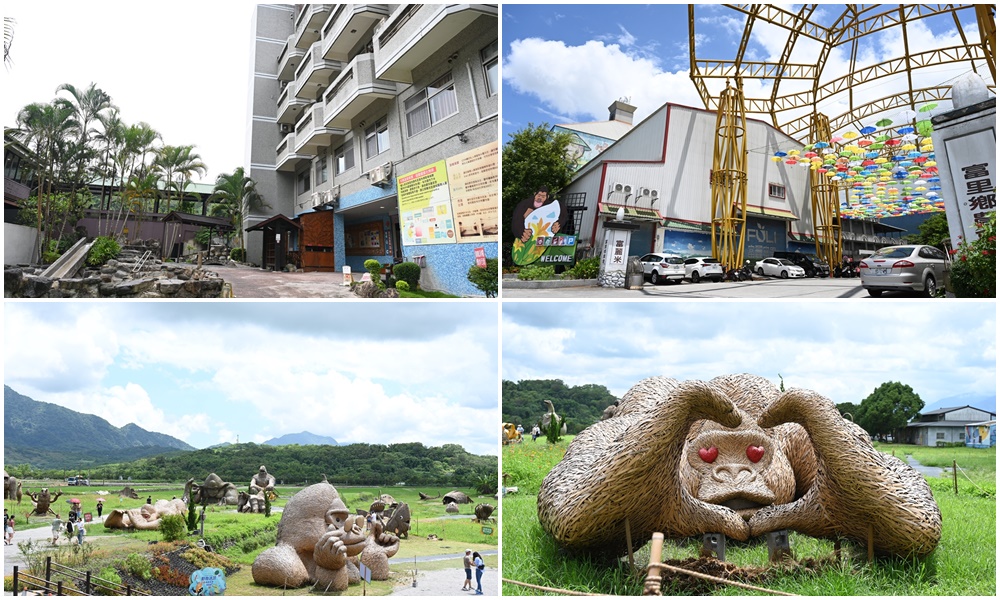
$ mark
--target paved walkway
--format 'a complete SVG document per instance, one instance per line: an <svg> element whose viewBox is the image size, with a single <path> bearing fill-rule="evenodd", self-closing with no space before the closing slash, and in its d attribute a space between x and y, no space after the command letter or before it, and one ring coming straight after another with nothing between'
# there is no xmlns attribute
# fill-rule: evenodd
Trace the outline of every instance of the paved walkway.
<svg viewBox="0 0 1000 600"><path fill-rule="evenodd" d="M918 461L911 456L913 455L906 455L906 462L921 474L930 477L940 477L945 473L945 469L937 467L923 465Z"/></svg>
<svg viewBox="0 0 1000 600"><path fill-rule="evenodd" d="M411 584L398 587L389 595L396 596L448 596L475 595L473 591L462 591L461 586L464 581L464 573L461 560L464 553L417 557L417 563L423 562L445 560L454 560L455 568L451 569L420 570L418 566L416 585ZM482 583L484 596L499 596L499 571L494 567L487 567L484 573ZM390 564L413 564L413 557L404 559L390 559ZM498 555L498 550L484 550L479 553L485 556Z"/></svg>
<svg viewBox="0 0 1000 600"><path fill-rule="evenodd" d="M204 270L216 273L232 286L234 297L239 298L358 298L351 291L349 286L343 286L343 275L338 272L306 272L298 271L293 273L266 271L256 267L205 265Z"/></svg>

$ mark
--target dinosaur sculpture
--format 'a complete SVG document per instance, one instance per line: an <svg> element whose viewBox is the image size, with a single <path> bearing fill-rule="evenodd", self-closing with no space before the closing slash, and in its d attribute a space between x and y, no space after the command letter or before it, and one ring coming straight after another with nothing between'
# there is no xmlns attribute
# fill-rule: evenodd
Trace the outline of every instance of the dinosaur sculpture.
<svg viewBox="0 0 1000 600"><path fill-rule="evenodd" d="M223 482L217 474L211 472L201 485L195 484L193 477L186 482L183 499L186 503L191 496L196 504L207 503L216 503L220 505L238 505L238 490L235 485L229 482Z"/></svg>
<svg viewBox="0 0 1000 600"><path fill-rule="evenodd" d="M495 509L495 506L485 503L480 503L475 507L474 512L476 516L476 520L480 522L496 520L491 517Z"/></svg>
<svg viewBox="0 0 1000 600"><path fill-rule="evenodd" d="M313 582L319 590L344 591L351 581L360 581L355 559L365 549L366 539L363 533L364 517L350 515L336 489L328 483L322 482L304 488L289 499L279 520L276 545L260 553L252 565L252 577L257 584L278 587L299 587Z"/></svg>
<svg viewBox="0 0 1000 600"><path fill-rule="evenodd" d="M26 521L32 516L38 516L45 517L50 514L59 517L58 513L51 509L51 504L55 502L63 493L61 491L52 496L47 488L42 488L39 492L33 493L29 490L24 491L31 499L33 506L33 510L26 514Z"/></svg>
<svg viewBox="0 0 1000 600"><path fill-rule="evenodd" d="M455 503L456 504L462 504L471 503L471 500L468 495L460 491L456 490L444 495L443 500L443 504Z"/></svg>
<svg viewBox="0 0 1000 600"><path fill-rule="evenodd" d="M133 499L139 499L139 495L137 491L130 486L124 486L122 489L113 493L121 497Z"/></svg>
<svg viewBox="0 0 1000 600"><path fill-rule="evenodd" d="M418 492L419 498L422 500L426 500L440 498L441 496L440 494L433 496L428 495L421 492Z"/></svg>
<svg viewBox="0 0 1000 600"><path fill-rule="evenodd" d="M902 461L874 450L866 432L840 415L832 401L811 390L793 389L782 393L767 379L747 374L716 377L708 382L653 378L640 381L621 400L616 416L588 427L570 445L563 460L545 477L537 500L540 525L567 550L616 555L626 551L625 518L629 520L633 540L641 544L657 531L674 538L716 532L740 540L787 528L816 538L847 538L872 543L877 554L925 556L934 550L941 536L941 514L923 477Z"/></svg>
<svg viewBox="0 0 1000 600"><path fill-rule="evenodd" d="M400 503L393 511L391 515L384 525L384 530L397 536L404 539L408 537L408 533L410 529L410 519L411 521L410 511L407 503Z"/></svg>
<svg viewBox="0 0 1000 600"><path fill-rule="evenodd" d="M544 400L545 403L549 411L541 417L541 428L542 432L547 432L553 419L559 420L562 424L559 432L564 436L567 432L567 428L566 424L555 411L553 403L549 400Z"/></svg>
<svg viewBox="0 0 1000 600"><path fill-rule="evenodd" d="M187 513L187 504L182 500L177 499L169 500L160 499L154 504L146 504L138 509L113 509L105 519L104 526L108 529L121 529L154 530L159 529L161 518L168 515L183 515Z"/></svg>

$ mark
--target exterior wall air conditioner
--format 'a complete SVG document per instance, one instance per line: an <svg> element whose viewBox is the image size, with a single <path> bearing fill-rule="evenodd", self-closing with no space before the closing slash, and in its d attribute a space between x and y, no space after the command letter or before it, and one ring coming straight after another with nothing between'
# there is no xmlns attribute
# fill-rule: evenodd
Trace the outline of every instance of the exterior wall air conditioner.
<svg viewBox="0 0 1000 600"><path fill-rule="evenodd" d="M366 173L368 177L371 185L383 186L387 184L391 175L392 163L387 163L374 168Z"/></svg>
<svg viewBox="0 0 1000 600"><path fill-rule="evenodd" d="M280 132L283 134L287 134L291 132L293 127L289 124L285 124L283 123L279 125Z"/></svg>

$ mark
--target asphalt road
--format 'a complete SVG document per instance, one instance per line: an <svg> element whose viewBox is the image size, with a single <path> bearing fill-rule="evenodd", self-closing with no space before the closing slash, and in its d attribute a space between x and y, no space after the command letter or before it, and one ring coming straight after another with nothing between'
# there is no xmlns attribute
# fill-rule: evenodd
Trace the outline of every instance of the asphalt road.
<svg viewBox="0 0 1000 600"><path fill-rule="evenodd" d="M801 299L850 298L863 298L874 301L861 286L860 278L817 278L795 279L759 278L748 282L709 282L654 285L645 282L641 290L628 290L620 288L604 288L595 286L528 289L512 289L502 286L501 298L574 298L578 299L591 298L606 300L630 299L707 298L750 299L783 298ZM882 298L919 298L916 294L886 293Z"/></svg>

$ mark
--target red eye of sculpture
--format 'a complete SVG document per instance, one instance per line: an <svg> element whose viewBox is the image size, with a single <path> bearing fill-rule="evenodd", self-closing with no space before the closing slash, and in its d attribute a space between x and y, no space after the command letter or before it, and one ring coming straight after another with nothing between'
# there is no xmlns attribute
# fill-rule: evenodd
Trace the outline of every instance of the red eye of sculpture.
<svg viewBox="0 0 1000 600"><path fill-rule="evenodd" d="M714 446L707 448L699 448L699 455L701 459L708 463L714 462L718 456L718 449Z"/></svg>
<svg viewBox="0 0 1000 600"><path fill-rule="evenodd" d="M762 446L749 445L746 450L746 454L749 459L750 460L755 463L759 462L762 458L765 452Z"/></svg>

